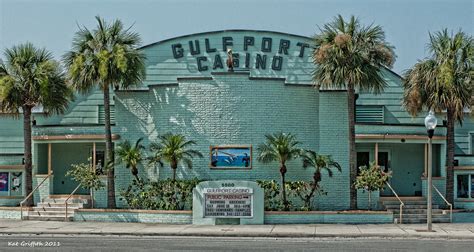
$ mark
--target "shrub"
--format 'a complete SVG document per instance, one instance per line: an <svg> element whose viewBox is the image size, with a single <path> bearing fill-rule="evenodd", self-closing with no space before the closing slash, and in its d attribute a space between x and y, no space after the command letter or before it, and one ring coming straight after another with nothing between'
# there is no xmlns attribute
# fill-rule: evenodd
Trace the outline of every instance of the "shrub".
<svg viewBox="0 0 474 252"><path fill-rule="evenodd" d="M189 180L175 180L169 179L153 182L146 180L133 180L132 184L127 189L122 191L121 195L127 202L130 208L135 209L167 210L177 210L192 209L192 192L194 187L201 181L196 178Z"/></svg>
<svg viewBox="0 0 474 252"><path fill-rule="evenodd" d="M280 194L280 185L274 180L269 181L261 180L256 180L257 184L263 189L264 189L264 207L266 211L277 211L282 210L285 208L279 196ZM292 202L288 202L289 205Z"/></svg>
<svg viewBox="0 0 474 252"><path fill-rule="evenodd" d="M73 180L79 183L82 187L87 189L98 190L104 187L105 187L105 185L102 181L99 176L94 170L90 164L80 163L82 164L74 164L72 165L72 169L67 172L66 175L72 177Z"/></svg>
<svg viewBox="0 0 474 252"><path fill-rule="evenodd" d="M363 189L368 191L368 207L370 211L371 205L371 192L374 191L380 190L384 188L386 183L391 175L390 173L384 173L380 168L375 162L371 162L369 167L363 166L360 167L360 175L356 179L354 185L356 189Z"/></svg>
<svg viewBox="0 0 474 252"><path fill-rule="evenodd" d="M283 211L287 210L304 211L310 211L314 209L312 205L313 200L315 195L321 195L328 194L319 187L316 190L316 194L313 192L314 188L312 182L300 181L293 181L285 183L289 198L288 200L287 198L288 208L286 209L279 196L280 192L280 185L274 180L266 181L268 180L256 180L257 184L264 189L264 207L266 211Z"/></svg>
<svg viewBox="0 0 474 252"><path fill-rule="evenodd" d="M313 200L316 195L326 195L328 192L324 192L320 186L314 186L314 182L298 181L293 181L288 183L287 181L286 186L290 196L294 198L300 199L304 204L295 209L296 210L306 211L310 211L314 209L312 204Z"/></svg>

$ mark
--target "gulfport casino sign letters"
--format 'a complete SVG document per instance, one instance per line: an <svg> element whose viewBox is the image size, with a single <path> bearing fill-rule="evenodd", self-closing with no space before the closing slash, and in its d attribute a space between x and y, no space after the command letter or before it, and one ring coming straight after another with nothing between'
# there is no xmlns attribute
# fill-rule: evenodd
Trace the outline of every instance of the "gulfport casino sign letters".
<svg viewBox="0 0 474 252"><path fill-rule="evenodd" d="M253 65L256 69L260 69L264 70L268 68L277 71L281 71L283 66L284 56L288 56L292 50L297 52L298 57L303 58L306 50L310 45L302 42L296 42L296 45L292 44L290 40L282 39L275 41L270 37L264 37L258 40L252 36L243 36L243 48L232 48L234 46L234 37L226 36L222 38L222 51L226 53L228 48L231 48L235 51L239 49L243 51L232 54L234 68L248 69ZM212 47L209 39L205 37L204 41L198 39L189 41L188 44L176 43L171 45L172 52L175 59L183 58L187 50L192 56L196 57L198 71L202 72L210 70L224 69L225 60L218 52L218 47ZM257 47L261 51L253 55L248 51L251 46ZM273 52L278 53L272 57L266 54ZM209 56L202 56L205 51ZM213 57L209 55L211 53L216 53Z"/></svg>
<svg viewBox="0 0 474 252"><path fill-rule="evenodd" d="M253 192L252 188L242 188L237 187L233 188L204 188L204 217L209 217L238 218L249 218L253 217Z"/></svg>

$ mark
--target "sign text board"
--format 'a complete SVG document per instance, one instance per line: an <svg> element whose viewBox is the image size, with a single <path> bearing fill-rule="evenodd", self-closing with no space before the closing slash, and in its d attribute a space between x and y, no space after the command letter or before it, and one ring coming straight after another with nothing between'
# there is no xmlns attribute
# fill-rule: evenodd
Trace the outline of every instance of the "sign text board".
<svg viewBox="0 0 474 252"><path fill-rule="evenodd" d="M206 188L204 195L205 202L204 207L204 217L211 217L234 218L250 218L253 216L252 212L253 196L253 192L252 188Z"/></svg>
<svg viewBox="0 0 474 252"><path fill-rule="evenodd" d="M264 198L263 189L258 186L255 182L251 181L224 180L220 181L206 181L199 183L193 191L193 224L211 225L215 225L218 219L240 219L240 224L263 224L264 205L263 207Z"/></svg>

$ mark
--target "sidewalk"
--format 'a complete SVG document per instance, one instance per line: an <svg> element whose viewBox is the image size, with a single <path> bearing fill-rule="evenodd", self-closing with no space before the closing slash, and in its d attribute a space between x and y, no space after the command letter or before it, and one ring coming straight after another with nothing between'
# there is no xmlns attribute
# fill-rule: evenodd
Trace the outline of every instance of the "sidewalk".
<svg viewBox="0 0 474 252"><path fill-rule="evenodd" d="M427 238L450 239L474 239L474 224L456 224L446 223L433 225L434 232L422 232L416 231L426 229L426 225L418 224L368 224L354 225L332 224L310 224L288 225L250 225L246 226L232 225L205 226L191 225L180 225L133 223L89 222L65 222L43 221L27 221L0 219L0 235L19 234L49 234L86 235L121 235L144 236L207 236L260 237L341 237L346 238L369 237L394 238Z"/></svg>

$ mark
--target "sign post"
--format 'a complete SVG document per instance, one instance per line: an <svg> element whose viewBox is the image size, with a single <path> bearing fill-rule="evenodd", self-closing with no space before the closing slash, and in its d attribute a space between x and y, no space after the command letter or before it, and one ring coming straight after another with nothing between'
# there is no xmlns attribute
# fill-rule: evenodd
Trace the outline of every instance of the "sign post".
<svg viewBox="0 0 474 252"><path fill-rule="evenodd" d="M236 181L227 180L223 181L205 181L197 185L193 192L193 224L200 224L215 225L219 219L239 219L241 224L263 224L263 189L258 186L255 182L245 181Z"/></svg>

